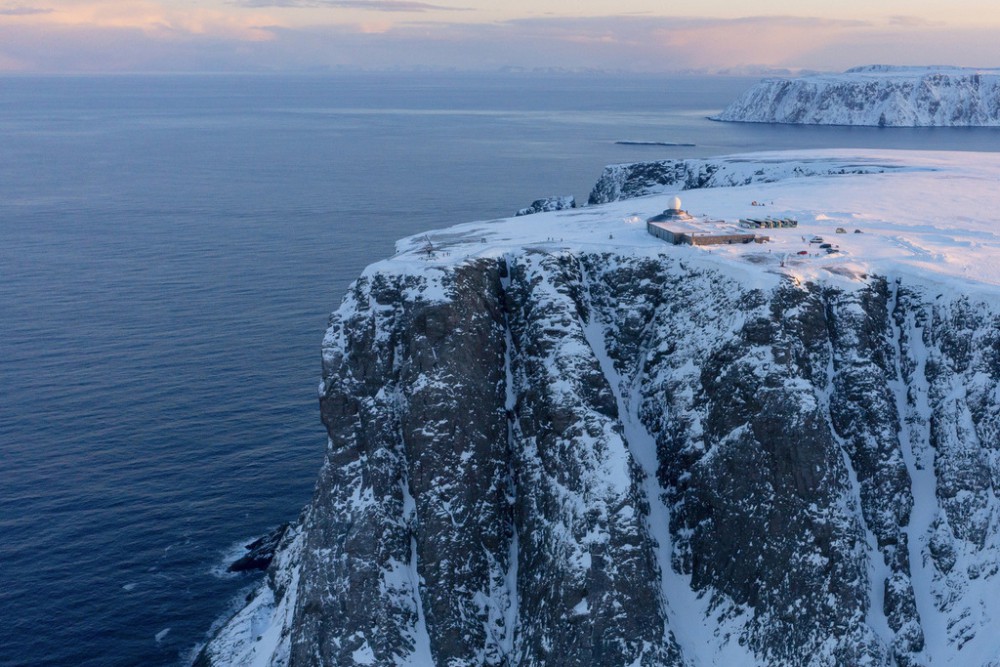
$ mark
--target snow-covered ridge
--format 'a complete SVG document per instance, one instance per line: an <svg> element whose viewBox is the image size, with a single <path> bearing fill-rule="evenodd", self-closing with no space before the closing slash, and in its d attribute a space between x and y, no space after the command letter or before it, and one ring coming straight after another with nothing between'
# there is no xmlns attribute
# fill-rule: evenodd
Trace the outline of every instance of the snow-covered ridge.
<svg viewBox="0 0 1000 667"><path fill-rule="evenodd" d="M971 74L995 74L1000 72L1000 68L979 68L948 66L914 66L900 65L875 64L852 67L848 69L842 74L816 74L812 76L833 76L838 77L844 74L867 75L873 75L881 78L895 76L903 77L916 75L921 76L929 72L954 76L963 76Z"/></svg>
<svg viewBox="0 0 1000 667"><path fill-rule="evenodd" d="M287 535L262 588L205 649L202 663L215 665L686 666L995 665L1000 647L994 628L1000 614L1000 505L996 461L1000 431L1000 224L1000 155L826 151L739 156L759 169L820 162L895 165L886 172L819 175L684 192L683 208L716 219L795 216L799 228L770 230L769 245L669 246L645 232L644 219L665 209L673 193L521 218L469 223L400 240L395 256L366 268L334 315L323 344L322 416L331 440L314 499ZM839 246L836 255L820 251L813 235Z"/></svg>
<svg viewBox="0 0 1000 667"><path fill-rule="evenodd" d="M982 69L947 67L903 67L874 65L850 69L841 74L823 74L792 78L770 78L762 81L744 93L714 119L723 121L773 123L899 127L948 126L1000 126L1000 69Z"/></svg>
<svg viewBox="0 0 1000 667"><path fill-rule="evenodd" d="M575 208L577 205L574 196L557 196L544 198L535 200L529 207L523 208L517 211L516 216L532 215L537 213L557 211Z"/></svg>
<svg viewBox="0 0 1000 667"><path fill-rule="evenodd" d="M593 205L650 195L694 189L745 186L756 183L767 183L805 177L886 173L899 170L908 171L934 168L914 166L903 161L886 156L861 156L819 155L812 157L800 156L796 157L786 153L770 158L764 154L666 160L620 164L606 166L590 194L588 204Z"/></svg>

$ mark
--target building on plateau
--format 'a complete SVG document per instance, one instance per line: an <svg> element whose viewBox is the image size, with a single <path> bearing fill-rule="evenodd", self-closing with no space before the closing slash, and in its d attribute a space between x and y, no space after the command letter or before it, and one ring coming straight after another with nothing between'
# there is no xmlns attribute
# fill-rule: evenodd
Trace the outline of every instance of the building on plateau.
<svg viewBox="0 0 1000 667"><path fill-rule="evenodd" d="M749 243L753 242L760 243L767 241L769 237L743 232L734 226L723 223L704 220L700 221L681 208L681 199L675 196L670 202L670 206L661 213L647 220L647 231L654 236L676 245L684 244L693 245L711 245Z"/></svg>

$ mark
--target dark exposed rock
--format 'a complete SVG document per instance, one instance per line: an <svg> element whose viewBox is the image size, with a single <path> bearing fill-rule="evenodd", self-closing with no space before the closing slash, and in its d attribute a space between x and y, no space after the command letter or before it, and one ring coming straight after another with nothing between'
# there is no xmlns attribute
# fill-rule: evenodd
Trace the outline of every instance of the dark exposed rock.
<svg viewBox="0 0 1000 667"><path fill-rule="evenodd" d="M628 464L613 391L590 348L584 330L589 318L580 263L539 253L525 256L513 263L508 298L510 332L517 353L511 356L513 389L522 399L511 439L519 490L516 512L523 520L519 527L521 563L529 584L520 594L518 655L515 665L681 665L680 651L665 624L652 550L642 519L644 501L637 487L637 469ZM624 454L618 470L607 471Z"/></svg>
<svg viewBox="0 0 1000 667"><path fill-rule="evenodd" d="M783 179L830 175L877 173L898 169L898 165L877 162L845 161L834 159L807 160L792 167L785 161L770 164L759 161L750 162L740 157L667 160L606 166L590 194L588 204L594 205L666 192L704 188L727 187L772 182Z"/></svg>
<svg viewBox="0 0 1000 667"><path fill-rule="evenodd" d="M964 646L991 633L976 585L996 578L1000 476L1000 313L987 304L960 298L935 299L925 288L874 277L851 288L776 280L774 286L750 288L721 273L686 265L674 255L646 258L603 253L547 253L524 248L501 259L470 260L437 273L373 273L356 282L324 340L321 412L331 441L313 500L282 540L265 585L204 652L205 663L237 664L271 633L272 664L305 665L588 666L709 664L703 656L729 651L745 663L773 666L926 665L928 636L944 633L951 647ZM682 616L697 613L712 630L696 633Z"/></svg>
<svg viewBox="0 0 1000 667"><path fill-rule="evenodd" d="M535 200L529 207L518 210L515 216L522 216L545 212L559 211L576 208L577 206L574 196L556 196Z"/></svg>
<svg viewBox="0 0 1000 667"><path fill-rule="evenodd" d="M248 552L228 566L227 571L232 572L242 572L260 570L266 570L272 561L277 548L289 526L289 523L283 523L270 533L244 546Z"/></svg>

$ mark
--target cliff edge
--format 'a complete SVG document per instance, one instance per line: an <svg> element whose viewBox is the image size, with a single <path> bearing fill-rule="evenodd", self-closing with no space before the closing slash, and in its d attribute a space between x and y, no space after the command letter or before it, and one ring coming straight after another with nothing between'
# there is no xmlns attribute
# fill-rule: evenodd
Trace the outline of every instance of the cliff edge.
<svg viewBox="0 0 1000 667"><path fill-rule="evenodd" d="M201 665L605 666L634 665L997 665L1000 643L993 629L1000 613L1000 288L1000 238L993 218L1000 196L980 183L1000 176L1000 157L945 154L811 152L737 158L775 179L685 193L685 208L726 220L759 213L798 218L799 228L774 230L767 245L671 246L647 234L643 220L665 208L666 195L501 221L466 224L400 241L395 257L373 265L353 284L324 337L320 407L330 440L313 500L285 536L263 585L202 651ZM776 176L817 161L893 165L883 173L826 173L787 179ZM837 253L820 252L812 236L837 240ZM934 191L933 208L919 195Z"/></svg>
<svg viewBox="0 0 1000 667"><path fill-rule="evenodd" d="M1000 125L1000 70L945 67L900 67L877 65L851 69L842 74L813 75L796 78L770 78L762 81L741 95L714 119L737 122L900 127L956 126L963 127Z"/></svg>

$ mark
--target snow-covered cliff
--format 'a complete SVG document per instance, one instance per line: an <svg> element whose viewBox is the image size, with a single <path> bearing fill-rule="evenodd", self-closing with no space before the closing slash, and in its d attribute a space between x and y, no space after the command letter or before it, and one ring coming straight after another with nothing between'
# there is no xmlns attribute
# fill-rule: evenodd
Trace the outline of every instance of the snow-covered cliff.
<svg viewBox="0 0 1000 667"><path fill-rule="evenodd" d="M535 200L529 207L523 208L517 211L516 216L532 215L537 213L559 211L575 208L577 205L574 196L556 196Z"/></svg>
<svg viewBox="0 0 1000 667"><path fill-rule="evenodd" d="M963 68L868 66L851 69L842 74L765 79L744 93L717 116L716 120L741 122L900 127L935 126L1000 126L1000 70Z"/></svg>
<svg viewBox="0 0 1000 667"><path fill-rule="evenodd" d="M657 161L608 165L589 194L588 205L595 205L644 196L695 189L743 186L759 183L768 183L802 177L883 173L896 170L924 169L882 156L791 156L781 153L770 154L758 153L751 157L741 155L715 158L672 159Z"/></svg>
<svg viewBox="0 0 1000 667"><path fill-rule="evenodd" d="M1000 177L1000 156L847 153L784 155L788 165L818 160L906 166L890 172L816 176L685 193L685 208L728 219L761 213L750 201L767 202L766 214L798 217L799 229L775 230L766 246L669 246L647 234L641 220L665 208L666 195L432 232L433 253L422 236L400 241L397 256L366 269L334 315L323 344L322 414L330 444L313 500L286 536L264 584L207 646L199 661L216 665L608 666L633 665L997 665L1000 658L1000 499L1000 234L995 216L1000 193L981 186ZM840 253L826 254L807 241L816 233L838 244ZM773 155L739 158L764 168L781 160Z"/></svg>

